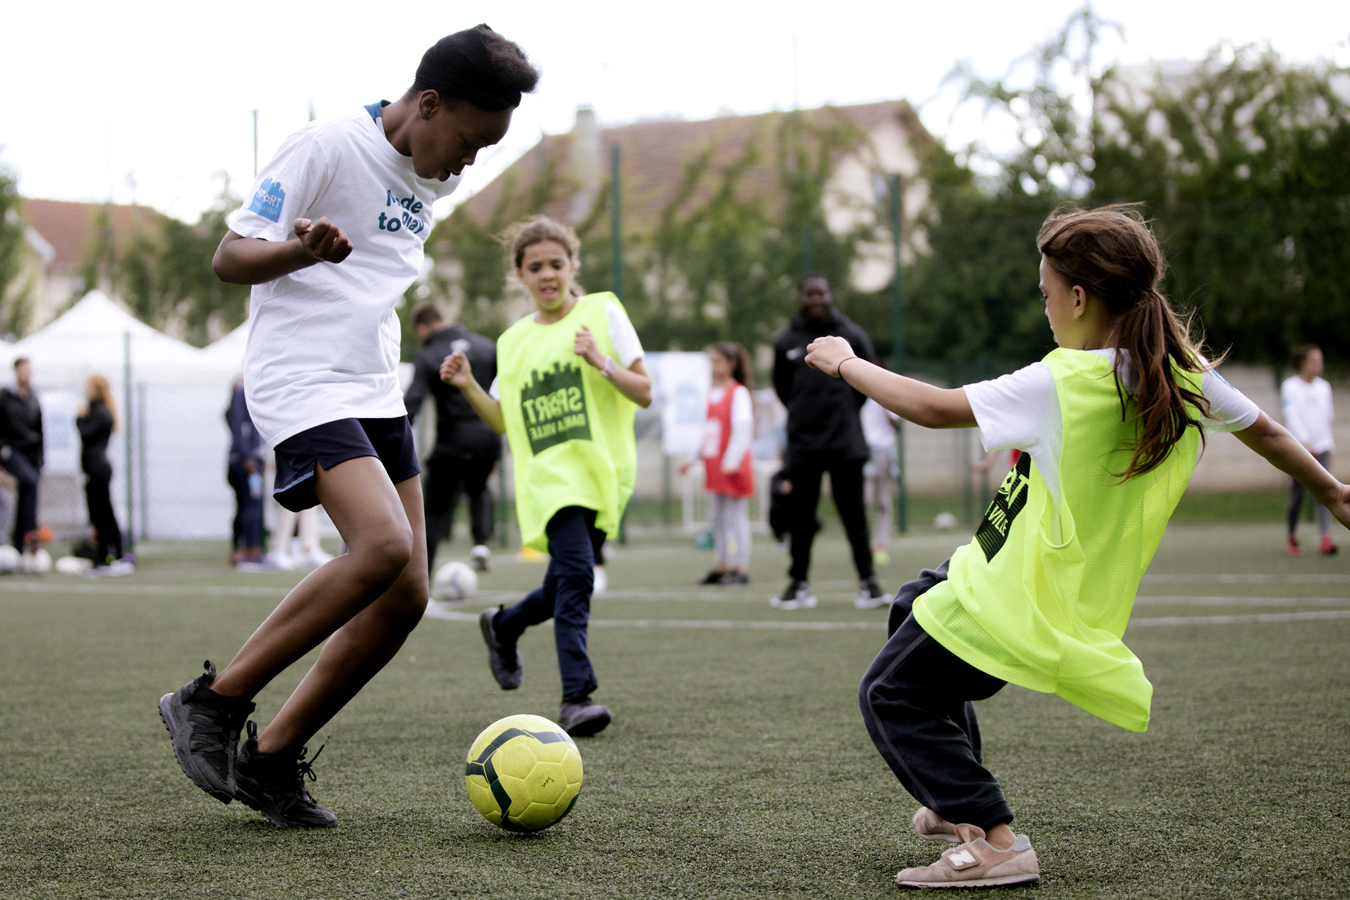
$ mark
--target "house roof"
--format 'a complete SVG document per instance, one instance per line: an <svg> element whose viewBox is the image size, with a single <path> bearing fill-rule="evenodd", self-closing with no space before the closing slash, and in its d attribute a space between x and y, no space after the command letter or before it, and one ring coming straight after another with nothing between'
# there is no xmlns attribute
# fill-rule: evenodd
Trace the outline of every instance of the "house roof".
<svg viewBox="0 0 1350 900"><path fill-rule="evenodd" d="M627 227L654 225L680 183L687 163L706 150L714 164L727 164L737 159L752 138L771 127L789 113L775 112L754 115L721 117L695 121L653 121L599 129L600 184L608 184L609 146L617 145L620 151L624 222ZM538 177L544 160L556 161L562 177L577 187L577 179L569 162L577 130L565 134L548 135L460 208L481 223L488 223L509 184L515 191L528 186ZM866 134L888 122L897 122L907 134L921 140L932 140L913 109L904 101L889 101L852 106L826 107L803 111L809 124L818 128L847 123ZM766 194L774 190L776 173L770 159L746 174L743 186L749 193ZM563 190L563 196L546 205L542 212L561 221L572 222L571 191Z"/></svg>
<svg viewBox="0 0 1350 900"><path fill-rule="evenodd" d="M22 198L18 210L21 218L49 244L56 254L52 264L59 268L77 267L84 261L85 247L95 240L99 223L99 213L106 208L112 213L109 218L115 245L121 247L140 232L157 233L162 215L153 208L118 204L88 203Z"/></svg>

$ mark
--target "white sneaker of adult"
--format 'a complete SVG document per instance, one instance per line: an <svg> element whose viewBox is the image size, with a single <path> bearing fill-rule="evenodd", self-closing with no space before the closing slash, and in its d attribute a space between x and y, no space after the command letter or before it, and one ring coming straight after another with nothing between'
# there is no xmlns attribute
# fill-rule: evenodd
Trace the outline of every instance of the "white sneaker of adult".
<svg viewBox="0 0 1350 900"><path fill-rule="evenodd" d="M607 576L605 567L601 565L594 566L594 579L592 596L598 596L604 593L607 589Z"/></svg>
<svg viewBox="0 0 1350 900"><path fill-rule="evenodd" d="M298 561L302 565L308 568L317 568L334 558L320 547L317 545L301 554Z"/></svg>
<svg viewBox="0 0 1350 900"><path fill-rule="evenodd" d="M291 555L282 549L277 549L269 552L266 558L273 568L283 571L290 571L296 568L296 564Z"/></svg>
<svg viewBox="0 0 1350 900"><path fill-rule="evenodd" d="M477 572L487 572L490 568L491 552L489 547L483 544L477 544L472 547L470 553L470 566Z"/></svg>

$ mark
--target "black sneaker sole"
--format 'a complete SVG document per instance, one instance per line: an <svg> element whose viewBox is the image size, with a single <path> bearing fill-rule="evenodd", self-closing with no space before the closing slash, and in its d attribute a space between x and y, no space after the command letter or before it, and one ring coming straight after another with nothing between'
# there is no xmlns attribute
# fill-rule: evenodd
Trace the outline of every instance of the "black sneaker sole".
<svg viewBox="0 0 1350 900"><path fill-rule="evenodd" d="M225 804L229 804L234 798L234 793L227 784L215 784L198 770L187 745L187 737L183 734L175 720L172 710L172 700L177 692L171 692L160 699L158 706L160 717L169 735L176 760L184 773L195 785L214 798Z"/></svg>
<svg viewBox="0 0 1350 900"><path fill-rule="evenodd" d="M489 651L489 666L494 678L503 690L513 690L518 689L523 681L523 658L518 649L516 654L517 667L512 673L503 669L499 672L498 659L501 655L498 650L499 646L491 620L496 615L490 608L480 615L480 630Z"/></svg>
<svg viewBox="0 0 1350 900"><path fill-rule="evenodd" d="M335 815L332 820L317 820L289 821L273 808L249 794L246 790L236 790L235 797L247 807L260 813L274 826L280 828L330 828L338 825Z"/></svg>
<svg viewBox="0 0 1350 900"><path fill-rule="evenodd" d="M604 730L612 722L612 713L606 712L572 724L564 729L570 737L587 737L592 736Z"/></svg>

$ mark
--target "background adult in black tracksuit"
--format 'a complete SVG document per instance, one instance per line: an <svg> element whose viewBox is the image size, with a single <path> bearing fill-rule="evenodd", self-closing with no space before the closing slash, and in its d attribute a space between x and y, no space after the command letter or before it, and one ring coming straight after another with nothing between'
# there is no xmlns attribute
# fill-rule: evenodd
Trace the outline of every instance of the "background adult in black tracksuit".
<svg viewBox="0 0 1350 900"><path fill-rule="evenodd" d="M870 362L875 358L868 334L834 307L828 278L814 273L803 276L798 285L799 313L775 340L773 379L775 392L788 410L786 464L791 485L791 556L790 581L782 595L770 601L777 607L787 609L814 607L817 600L808 583L812 545L817 527L816 514L823 472L829 471L833 498L848 536L860 583L856 604L862 608L887 602L875 576L863 495L863 468L870 455L858 413L866 398L843 382L805 365L806 346L821 335L837 335L847 339L857 355Z"/></svg>
<svg viewBox="0 0 1350 900"><path fill-rule="evenodd" d="M424 464L424 502L429 567L433 573L437 547L445 528L452 522L454 507L461 492L467 495L473 544L471 559L475 569L486 571L490 557L488 545L493 529L492 499L486 482L501 454L501 439L474 411L458 388L439 380L440 363L456 349L466 353L474 379L481 385L491 385L496 377L496 344L492 340L470 332L460 324L448 325L435 307L427 305L415 310L412 321L423 346L415 358L413 379L405 394L405 405L410 421L414 421L428 393L435 399L437 419L435 448Z"/></svg>
<svg viewBox="0 0 1350 900"><path fill-rule="evenodd" d="M15 387L0 389L0 463L18 482L16 515L11 539L13 546L21 551L37 546L38 484L44 461L44 444L42 410L31 384L31 364L27 358L19 358L14 361Z"/></svg>
<svg viewBox="0 0 1350 900"><path fill-rule="evenodd" d="M107 448L112 434L117 428L116 408L109 382L102 375L93 375L86 381L85 390L87 403L75 420L81 439L81 467L86 476L85 492L90 522L95 531L97 552L94 566L102 567L123 557L123 539L111 499L110 487L112 468L107 456Z"/></svg>

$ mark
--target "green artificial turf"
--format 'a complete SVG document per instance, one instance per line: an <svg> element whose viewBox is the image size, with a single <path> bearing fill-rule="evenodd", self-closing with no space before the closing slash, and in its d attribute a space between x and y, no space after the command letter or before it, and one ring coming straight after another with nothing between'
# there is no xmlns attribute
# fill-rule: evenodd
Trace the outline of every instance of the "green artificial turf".
<svg viewBox="0 0 1350 900"><path fill-rule="evenodd" d="M942 849L909 833L915 803L901 791L864 733L856 701L857 681L884 639L884 610L856 611L846 548L833 527L819 540L813 577L822 601L818 609L780 613L765 602L784 583L785 554L757 542L750 588L695 588L711 559L683 538L633 540L609 565L611 593L594 601L591 647L613 726L580 744L587 779L570 818L532 837L499 832L474 811L463 788L463 756L481 728L510 713L556 714L558 675L547 625L526 635L526 685L512 694L495 688L474 622L426 619L394 661L310 746L328 739L311 790L341 818L334 831L279 831L238 803L225 807L192 786L178 770L156 710L156 698L196 675L204 657L223 665L298 575L239 575L221 565L219 547L150 544L134 577L110 580L0 578L0 897L383 898L888 897L898 868L930 863ZM1010 687L980 706L986 756L1041 857L1042 883L1019 891L1047 897L1350 897L1350 762L1350 618L1148 625L1146 619L1350 611L1350 557L1283 557L1280 525L1173 525L1145 584L1127 640L1155 684L1152 727L1143 736L1124 732L1049 696ZM960 537L923 532L892 544L892 562L879 573L888 589L949 553ZM502 555L466 613L537 585L545 568ZM301 663L259 696L258 718L265 724L306 669ZM836 631L747 627L787 621L843 624Z"/></svg>

